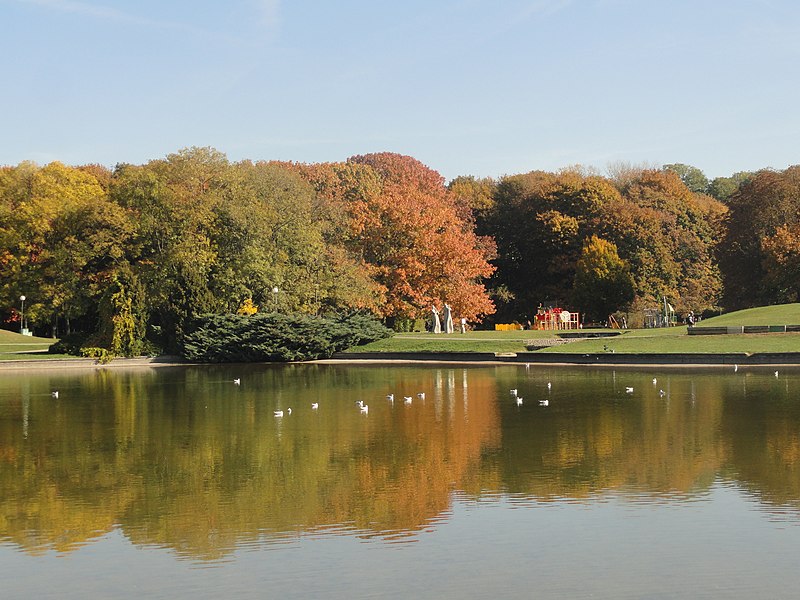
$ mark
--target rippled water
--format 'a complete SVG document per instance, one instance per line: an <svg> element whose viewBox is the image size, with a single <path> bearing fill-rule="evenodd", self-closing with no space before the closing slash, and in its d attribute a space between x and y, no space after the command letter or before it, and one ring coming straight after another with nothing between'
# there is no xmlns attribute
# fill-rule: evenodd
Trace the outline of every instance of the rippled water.
<svg viewBox="0 0 800 600"><path fill-rule="evenodd" d="M764 370L715 371L595 370L584 368L291 365L0 373L0 598L290 598L475 598L493 596L520 598L794 598L800 585L796 560L800 529L800 372ZM360 399L370 407L366 414L355 403ZM509 389L524 397L519 407Z"/></svg>

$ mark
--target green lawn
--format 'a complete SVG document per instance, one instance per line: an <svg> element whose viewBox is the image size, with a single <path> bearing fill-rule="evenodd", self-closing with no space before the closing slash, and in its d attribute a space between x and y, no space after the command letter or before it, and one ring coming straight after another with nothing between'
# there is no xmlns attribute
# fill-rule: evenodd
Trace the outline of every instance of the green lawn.
<svg viewBox="0 0 800 600"><path fill-rule="evenodd" d="M738 311L707 319L697 324L699 326L728 326L751 325L800 325L800 303L760 307Z"/></svg>
<svg viewBox="0 0 800 600"><path fill-rule="evenodd" d="M591 339L538 350L543 353L600 353L613 351L620 353L749 353L772 352L800 352L800 334L785 333L708 336L688 336L685 325L667 329L626 330L619 336L613 338ZM554 332L538 331L474 331L464 334L440 334L416 333L398 334L393 337L350 350L359 352L525 352L525 340L555 337ZM715 326L800 324L800 304L790 304L743 310L705 320L700 325Z"/></svg>
<svg viewBox="0 0 800 600"><path fill-rule="evenodd" d="M0 329L0 360L19 359L31 358L30 353L37 353L46 352L49 347L56 341L50 338L43 338L28 336L24 336L18 333ZM35 357L40 359L41 355L36 354Z"/></svg>

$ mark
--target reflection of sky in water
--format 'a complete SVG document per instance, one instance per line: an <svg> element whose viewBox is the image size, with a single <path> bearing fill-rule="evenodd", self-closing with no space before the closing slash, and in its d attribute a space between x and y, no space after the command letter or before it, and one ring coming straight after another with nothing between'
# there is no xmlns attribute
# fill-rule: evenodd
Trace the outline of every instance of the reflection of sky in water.
<svg viewBox="0 0 800 600"><path fill-rule="evenodd" d="M241 386L232 386L233 371L225 367L148 373L146 381L133 374L48 375L0 379L0 577L3 598L154 597L366 597L709 598L794 597L800 581L792 560L800 543L798 460L800 412L794 399L799 379L790 373L778 382L771 374L657 373L619 370L484 368L322 368L245 368ZM272 410L292 405L292 418L274 419ZM359 414L355 399L370 403L370 415ZM513 386L526 401L518 406L508 392ZM49 389L64 389L60 402L51 401Z"/></svg>
<svg viewBox="0 0 800 600"><path fill-rule="evenodd" d="M670 503L631 502L623 497L613 496L576 503L558 501L520 506L500 496L480 501L455 498L448 518L416 536L414 543L396 544L390 539L363 538L353 530L318 531L244 546L222 560L210 563L182 560L167 549L134 547L118 530L65 556L51 552L37 558L0 546L0 569L4 584L4 598L178 598L292 598L315 597L350 598L469 598L490 597L513 598L793 598L800 583L796 560L800 529L772 522L747 495L731 485L715 484L700 501Z"/></svg>

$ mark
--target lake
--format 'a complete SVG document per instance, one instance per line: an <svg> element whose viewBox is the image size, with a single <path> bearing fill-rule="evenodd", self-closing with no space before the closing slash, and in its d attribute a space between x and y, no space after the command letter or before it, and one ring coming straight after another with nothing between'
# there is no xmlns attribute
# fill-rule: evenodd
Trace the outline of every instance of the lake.
<svg viewBox="0 0 800 600"><path fill-rule="evenodd" d="M796 598L800 585L800 371L748 368L717 370L606 369L530 366L250 365L0 373L0 598L21 598L534 598Z"/></svg>

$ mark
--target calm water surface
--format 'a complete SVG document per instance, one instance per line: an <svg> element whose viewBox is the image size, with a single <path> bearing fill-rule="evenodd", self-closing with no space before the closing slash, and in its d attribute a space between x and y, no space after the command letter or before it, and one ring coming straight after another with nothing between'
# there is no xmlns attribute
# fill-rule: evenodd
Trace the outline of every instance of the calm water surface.
<svg viewBox="0 0 800 600"><path fill-rule="evenodd" d="M800 372L766 370L712 371L604 370L532 367L265 365L0 374L0 598L486 598L796 598L800 583ZM512 387L524 398L520 406L513 400ZM354 403L360 399L370 407L366 414Z"/></svg>

